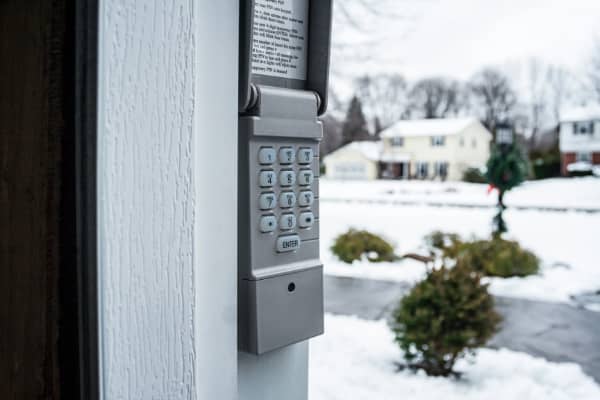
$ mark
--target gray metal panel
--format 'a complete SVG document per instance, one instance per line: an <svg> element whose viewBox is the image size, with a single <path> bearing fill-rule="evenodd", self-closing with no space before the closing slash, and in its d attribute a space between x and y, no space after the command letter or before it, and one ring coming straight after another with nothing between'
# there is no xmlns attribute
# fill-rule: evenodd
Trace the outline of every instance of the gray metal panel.
<svg viewBox="0 0 600 400"><path fill-rule="evenodd" d="M254 10L254 0L241 0L239 10L240 14L239 19L239 78L238 111L243 113L250 106L252 95L250 80L250 62L252 47L252 29L254 17L253 8Z"/></svg>
<svg viewBox="0 0 600 400"><path fill-rule="evenodd" d="M332 15L333 0L312 0L310 4L309 17L309 50L307 70L307 77L306 88L315 91L319 94L321 102L319 106L318 115L323 115L326 111L328 103L328 89L331 43Z"/></svg>
<svg viewBox="0 0 600 400"><path fill-rule="evenodd" d="M242 350L257 354L262 354L284 346L299 342L323 333L324 326L323 317L323 281L322 264L307 270L257 281L242 280L240 294L245 297L239 300L252 305L249 318L240 320L241 323L250 325L242 327L250 334L240 339L240 346Z"/></svg>
<svg viewBox="0 0 600 400"><path fill-rule="evenodd" d="M253 93L252 86L263 88L269 86L292 89L310 91L318 93L320 100L316 114L321 115L327 110L331 38L332 16L332 7L333 0L310 0L309 7L309 17L307 67L307 77L306 81L273 77L255 74L251 74L251 64L253 36L252 24L253 26L255 0L240 0L240 54L239 107L241 113L249 111L253 105Z"/></svg>
<svg viewBox="0 0 600 400"><path fill-rule="evenodd" d="M239 118L239 195L238 205L239 231L238 246L239 304L239 343L240 349L258 354L303 340L321 333L323 328L322 265L319 259L319 201L318 197L319 171L319 142L322 137L322 124L316 119L318 98L311 92L274 88L261 88L260 102L255 109L256 115ZM263 216L273 216L279 222L281 215L293 213L298 221L301 212L312 211L315 223L309 228L296 227L290 230L280 228L270 233L262 233L260 221ZM302 206L297 202L291 207L282 208L280 202L271 210L260 210L260 194L273 194L278 200L282 192L294 192L298 200L303 191L313 191L315 201L310 205ZM310 185L300 185L298 180L290 186L282 186L278 183L270 187L261 187L261 172L272 171L279 179L281 171L291 171L297 176L303 169L311 169L315 178ZM261 164L259 158L261 148L274 149L277 158L279 149L293 147L296 156L300 149L312 149L313 157L309 164L302 164L298 158L291 163L282 163L277 159L271 164ZM277 238L297 235L300 240L299 248L289 252L277 253ZM286 292L289 278L300 284L297 290ZM286 290L282 290L284 282Z"/></svg>

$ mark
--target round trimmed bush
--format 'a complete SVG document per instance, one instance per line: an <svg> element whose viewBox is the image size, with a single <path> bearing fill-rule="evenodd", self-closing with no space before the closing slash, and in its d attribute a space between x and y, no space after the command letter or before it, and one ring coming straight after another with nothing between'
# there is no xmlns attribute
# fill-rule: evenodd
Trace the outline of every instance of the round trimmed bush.
<svg viewBox="0 0 600 400"><path fill-rule="evenodd" d="M480 183L484 184L487 183L487 179L484 173L478 168L468 168L464 171L462 179L463 182L474 183Z"/></svg>
<svg viewBox="0 0 600 400"><path fill-rule="evenodd" d="M439 251L442 258L458 261L474 270L479 272L486 276L501 277L522 277L539 273L540 260L535 254L521 247L518 242L503 239L498 235L489 240L477 240L465 243L458 234L435 231L425 237L424 242L430 249Z"/></svg>
<svg viewBox="0 0 600 400"><path fill-rule="evenodd" d="M349 231L341 235L336 238L334 244L331 248L332 252L342 261L347 263L351 263L356 260L360 260L365 255L370 262L377 262L392 261L396 258L394 252L393 246L380 237L365 230L360 230L350 229Z"/></svg>
<svg viewBox="0 0 600 400"><path fill-rule="evenodd" d="M487 290L487 286L481 283L479 274L458 263L454 268L449 269L444 267L429 271L425 279L414 287L409 294L402 299L398 307L394 312L392 328L395 334L395 339L404 354L408 366L412 369L422 369L430 376L449 376L457 373L453 370L456 361L468 354L474 353L477 348L483 346L497 330L501 317L495 312L493 299Z"/></svg>
<svg viewBox="0 0 600 400"><path fill-rule="evenodd" d="M463 244L458 252L457 261L468 266L477 271L487 276L508 278L506 277L524 277L529 275L538 274L540 262L535 254L521 247L518 242L506 240L499 237L496 237L491 240L480 240Z"/></svg>

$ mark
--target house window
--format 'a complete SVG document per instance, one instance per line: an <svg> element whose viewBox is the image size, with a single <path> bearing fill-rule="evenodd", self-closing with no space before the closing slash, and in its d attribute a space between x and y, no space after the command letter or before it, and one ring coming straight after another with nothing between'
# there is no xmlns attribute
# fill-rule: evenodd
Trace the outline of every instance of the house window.
<svg viewBox="0 0 600 400"><path fill-rule="evenodd" d="M444 146L445 144L445 137L443 136L435 136L431 137L431 146L436 147Z"/></svg>
<svg viewBox="0 0 600 400"><path fill-rule="evenodd" d="M473 138L471 143L473 148L476 148L477 146L477 140L474 138Z"/></svg>
<svg viewBox="0 0 600 400"><path fill-rule="evenodd" d="M420 179L424 179L428 177L428 163L426 162L417 162L416 165L416 177Z"/></svg>
<svg viewBox="0 0 600 400"><path fill-rule="evenodd" d="M448 162L443 161L441 162L435 162L434 165L434 173L436 177L439 177L445 180L448 174Z"/></svg>
<svg viewBox="0 0 600 400"><path fill-rule="evenodd" d="M460 141L459 144L460 142L460 147L464 147L465 143L465 141L463 137L460 137Z"/></svg>
<svg viewBox="0 0 600 400"><path fill-rule="evenodd" d="M591 153L587 152L581 152L576 154L576 161L579 162L591 162L592 160L592 158Z"/></svg>
<svg viewBox="0 0 600 400"><path fill-rule="evenodd" d="M594 123L595 122L592 121L588 122L577 122L573 123L573 131L575 135L580 135L593 134L594 132Z"/></svg>
<svg viewBox="0 0 600 400"><path fill-rule="evenodd" d="M400 147L404 146L404 138L402 137L395 137L391 138L391 146L394 147Z"/></svg>

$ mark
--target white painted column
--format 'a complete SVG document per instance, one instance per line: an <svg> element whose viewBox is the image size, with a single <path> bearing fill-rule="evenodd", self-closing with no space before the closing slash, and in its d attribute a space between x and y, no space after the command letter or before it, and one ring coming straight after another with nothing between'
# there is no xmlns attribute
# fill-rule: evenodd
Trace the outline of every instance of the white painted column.
<svg viewBox="0 0 600 400"><path fill-rule="evenodd" d="M194 25L196 48L194 56L195 91L194 146L194 168L192 173L195 185L195 229L193 255L196 270L195 317L197 390L199 400L237 398L237 189L237 159L238 55L238 0L204 0L194 2Z"/></svg>
<svg viewBox="0 0 600 400"><path fill-rule="evenodd" d="M100 0L98 152L99 256L101 371L103 399L237 399L236 278L237 57L238 51L237 0L204 1L178 0L170 1Z"/></svg>
<svg viewBox="0 0 600 400"><path fill-rule="evenodd" d="M303 343L259 357L237 352L236 292L237 282L237 148L238 0L172 0L100 0L98 131L99 324L100 330L102 399L111 399L307 400L308 345Z"/></svg>
<svg viewBox="0 0 600 400"><path fill-rule="evenodd" d="M239 400L306 400L308 396L308 343L307 341L265 354L259 357L245 353L240 353L239 360Z"/></svg>

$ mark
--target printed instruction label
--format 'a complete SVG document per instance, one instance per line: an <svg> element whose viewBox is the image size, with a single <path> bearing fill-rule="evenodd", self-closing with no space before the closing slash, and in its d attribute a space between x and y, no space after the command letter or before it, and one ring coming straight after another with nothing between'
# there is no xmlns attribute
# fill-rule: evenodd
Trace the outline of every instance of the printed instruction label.
<svg viewBox="0 0 600 400"><path fill-rule="evenodd" d="M302 80L306 80L308 27L308 0L256 0L254 16L252 56L252 73L275 77Z"/></svg>

